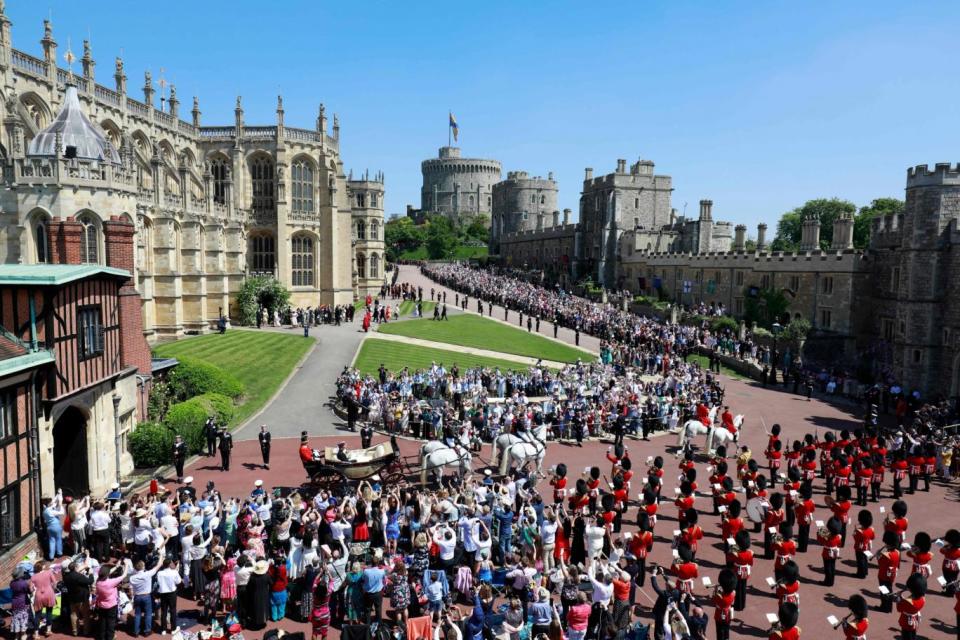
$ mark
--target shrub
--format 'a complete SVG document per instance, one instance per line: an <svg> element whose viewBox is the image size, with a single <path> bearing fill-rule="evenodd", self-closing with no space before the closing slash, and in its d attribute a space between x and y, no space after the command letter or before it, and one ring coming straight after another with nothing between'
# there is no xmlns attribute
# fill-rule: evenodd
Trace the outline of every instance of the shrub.
<svg viewBox="0 0 960 640"><path fill-rule="evenodd" d="M712 330L716 333L721 333L728 330L736 334L740 326L733 318L726 316L721 316L713 319L710 324Z"/></svg>
<svg viewBox="0 0 960 640"><path fill-rule="evenodd" d="M231 398L217 393L207 393L191 398L182 404L194 404L201 407L208 416L213 416L218 425L229 425L235 416L235 407Z"/></svg>
<svg viewBox="0 0 960 640"><path fill-rule="evenodd" d="M204 450L205 440L203 428L207 419L210 415L199 403L187 401L175 404L170 407L165 420L165 424L174 434L182 436L190 454L198 453Z"/></svg>
<svg viewBox="0 0 960 640"><path fill-rule="evenodd" d="M752 331L754 337L761 339L772 339L772 333L768 330L762 327L758 327Z"/></svg>
<svg viewBox="0 0 960 640"><path fill-rule="evenodd" d="M154 422L143 422L138 425L129 436L129 450L133 458L135 466L140 468L147 467L157 467L168 463L174 437L174 433L169 428L162 424Z"/></svg>
<svg viewBox="0 0 960 640"><path fill-rule="evenodd" d="M227 372L212 364L192 358L181 358L179 363L170 373L168 377L168 384L172 398L181 401L206 393L216 393L232 398L239 397L243 392L243 384L232 374Z"/></svg>

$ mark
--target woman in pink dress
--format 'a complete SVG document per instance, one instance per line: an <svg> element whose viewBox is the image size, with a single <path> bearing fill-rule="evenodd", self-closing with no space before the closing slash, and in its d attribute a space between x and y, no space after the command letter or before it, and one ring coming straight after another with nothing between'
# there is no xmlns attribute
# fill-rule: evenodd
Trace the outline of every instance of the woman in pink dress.
<svg viewBox="0 0 960 640"><path fill-rule="evenodd" d="M220 581L220 596L222 605L225 611L229 613L233 611L235 607L235 600L237 596L236 576L235 572L236 562L235 558L229 558L226 562L221 574Z"/></svg>
<svg viewBox="0 0 960 640"><path fill-rule="evenodd" d="M30 580L34 588L34 600L33 604L37 622L37 633L49 637L51 630L53 609L56 605L56 594L55 590L58 580L48 562L42 561L35 564L33 576Z"/></svg>

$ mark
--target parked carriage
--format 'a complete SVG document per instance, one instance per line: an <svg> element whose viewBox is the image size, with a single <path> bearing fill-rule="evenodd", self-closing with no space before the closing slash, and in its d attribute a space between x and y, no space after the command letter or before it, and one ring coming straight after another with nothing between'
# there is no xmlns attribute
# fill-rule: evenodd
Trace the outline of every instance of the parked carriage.
<svg viewBox="0 0 960 640"><path fill-rule="evenodd" d="M325 447L322 459L302 462L304 467L312 483L316 486L331 489L342 486L348 481L370 480L379 474L381 483L396 486L402 485L408 473L412 473L417 456L402 456L395 437L366 449L346 450L347 461L339 459L337 447Z"/></svg>

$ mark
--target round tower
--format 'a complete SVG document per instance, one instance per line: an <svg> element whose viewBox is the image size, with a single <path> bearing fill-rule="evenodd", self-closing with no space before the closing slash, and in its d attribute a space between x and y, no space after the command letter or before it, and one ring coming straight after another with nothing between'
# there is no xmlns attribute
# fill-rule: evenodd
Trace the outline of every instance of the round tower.
<svg viewBox="0 0 960 640"><path fill-rule="evenodd" d="M510 171L506 179L494 185L492 190L493 202L492 206L490 251L498 254L500 237L504 234L526 231L540 231L549 226L554 226L554 212L559 219L558 194L558 187L551 171L545 178L539 176L531 177L524 171Z"/></svg>
<svg viewBox="0 0 960 640"><path fill-rule="evenodd" d="M501 180L501 165L499 161L486 159L465 158L461 157L461 150L456 147L441 147L437 158L422 161L423 185L421 191L421 210L442 213L457 220L478 215L490 216L492 211L492 186Z"/></svg>

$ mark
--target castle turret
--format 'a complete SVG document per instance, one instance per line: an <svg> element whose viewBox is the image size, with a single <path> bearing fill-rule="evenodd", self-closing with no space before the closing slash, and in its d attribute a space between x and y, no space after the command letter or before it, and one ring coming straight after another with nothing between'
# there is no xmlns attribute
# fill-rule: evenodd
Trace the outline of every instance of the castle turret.
<svg viewBox="0 0 960 640"><path fill-rule="evenodd" d="M193 96L193 107L191 111L193 126L198 129L201 125L201 112L199 106L199 100L197 96Z"/></svg>
<svg viewBox="0 0 960 640"><path fill-rule="evenodd" d="M756 246L757 251L760 252L767 250L766 237L766 233L768 228L768 224L762 222L758 224L758 228Z"/></svg>
<svg viewBox="0 0 960 640"><path fill-rule="evenodd" d="M81 60L83 72L83 77L91 83L90 87L92 91L92 84L95 80L95 66L96 64L92 56L92 52L91 45L89 40L83 40L83 56Z"/></svg>
<svg viewBox="0 0 960 640"><path fill-rule="evenodd" d="M53 83L57 82L57 44L53 37L52 24L50 20L44 20L44 36L40 42L42 46L44 54L44 59L47 64L47 79Z"/></svg>
<svg viewBox="0 0 960 640"><path fill-rule="evenodd" d="M734 252L741 252L745 250L746 231L747 227L742 224L738 224L735 228L734 240L732 248Z"/></svg>
<svg viewBox="0 0 960 640"><path fill-rule="evenodd" d="M852 214L845 212L834 221L833 228L833 232L832 249L838 251L848 250L853 248L854 219Z"/></svg>
<svg viewBox="0 0 960 640"><path fill-rule="evenodd" d="M712 208L713 202L710 200L703 199L705 200L700 200L699 204L700 208L699 213L699 221L712 221Z"/></svg>
<svg viewBox="0 0 960 640"><path fill-rule="evenodd" d="M560 214L559 210L554 210L552 214L552 226L555 228L559 226Z"/></svg>
<svg viewBox="0 0 960 640"><path fill-rule="evenodd" d="M588 181L593 179L593 168L588 167L586 168L585 169L585 176L583 180Z"/></svg>
<svg viewBox="0 0 960 640"><path fill-rule="evenodd" d="M572 210L568 208L564 208L563 211L563 224L564 226L568 225L570 220L570 216L572 212Z"/></svg>
<svg viewBox="0 0 960 640"><path fill-rule="evenodd" d="M802 230L800 248L801 251L817 251L820 247L820 221L817 215L811 213L806 216L802 223Z"/></svg>

